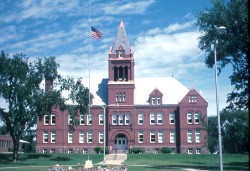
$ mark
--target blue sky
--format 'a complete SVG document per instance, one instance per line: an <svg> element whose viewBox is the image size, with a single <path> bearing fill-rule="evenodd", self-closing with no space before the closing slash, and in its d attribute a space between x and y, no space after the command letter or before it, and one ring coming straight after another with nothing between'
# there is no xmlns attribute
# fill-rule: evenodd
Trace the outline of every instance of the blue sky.
<svg viewBox="0 0 250 171"><path fill-rule="evenodd" d="M209 104L208 109L208 115L216 115L215 96L214 70L206 67L204 62L206 54L198 48L198 38L201 34L195 26L197 13L211 7L210 0L97 0L91 0L91 25L103 33L103 37L99 40L92 39L89 41L89 0L73 0L69 1L65 0L15 0L5 0L0 2L0 50L3 50L11 55L17 53L23 53L32 60L36 57L55 56L60 64L60 72L63 76L88 77L88 50L90 44L91 54L90 60L91 70L91 79L99 75L107 79L108 71L108 62L107 62L109 50L113 43L121 20L123 20L128 38L130 43L134 48L135 66L135 77L164 77L173 76L188 88L194 88L202 94ZM219 77L219 109L225 108L227 94L232 90L229 79L231 72L230 68L226 68Z"/></svg>

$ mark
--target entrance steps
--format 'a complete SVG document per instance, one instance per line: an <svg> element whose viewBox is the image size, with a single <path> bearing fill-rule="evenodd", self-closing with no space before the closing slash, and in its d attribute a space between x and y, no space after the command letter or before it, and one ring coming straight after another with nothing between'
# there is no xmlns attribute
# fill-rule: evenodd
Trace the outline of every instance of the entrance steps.
<svg viewBox="0 0 250 171"><path fill-rule="evenodd" d="M112 154L128 154L128 150L113 150L109 153Z"/></svg>

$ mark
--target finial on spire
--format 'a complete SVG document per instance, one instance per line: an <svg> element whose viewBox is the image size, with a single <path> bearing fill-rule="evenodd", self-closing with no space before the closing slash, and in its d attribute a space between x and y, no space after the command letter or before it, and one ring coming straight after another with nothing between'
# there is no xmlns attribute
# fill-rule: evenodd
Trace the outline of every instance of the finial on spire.
<svg viewBox="0 0 250 171"><path fill-rule="evenodd" d="M123 20L122 22L121 20L120 27L120 28L124 28Z"/></svg>

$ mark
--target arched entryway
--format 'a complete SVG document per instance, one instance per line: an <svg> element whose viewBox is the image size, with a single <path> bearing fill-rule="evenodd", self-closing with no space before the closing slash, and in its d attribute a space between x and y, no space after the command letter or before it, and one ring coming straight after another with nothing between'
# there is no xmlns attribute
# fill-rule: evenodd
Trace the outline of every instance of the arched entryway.
<svg viewBox="0 0 250 171"><path fill-rule="evenodd" d="M118 150L127 150L128 148L128 140L127 136L121 133L120 133L116 135L115 140L115 149Z"/></svg>

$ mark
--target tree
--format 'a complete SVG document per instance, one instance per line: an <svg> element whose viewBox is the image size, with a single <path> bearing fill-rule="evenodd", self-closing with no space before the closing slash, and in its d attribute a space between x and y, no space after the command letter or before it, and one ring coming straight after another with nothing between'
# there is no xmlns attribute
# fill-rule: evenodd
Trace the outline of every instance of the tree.
<svg viewBox="0 0 250 171"><path fill-rule="evenodd" d="M205 61L206 65L210 68L212 68L214 64L214 52L211 46L217 42L217 52L218 68L219 74L226 65L231 65L233 69L233 73L230 77L231 83L234 87L234 89L228 96L227 102L230 104L226 107L229 109L248 109L249 100L248 85L249 70L248 69L248 55L249 57L248 48L249 41L248 28L248 5L247 0L212 0L212 8L203 11L198 14L197 25L202 33L202 35L199 39L199 48L207 53L208 55ZM216 28L220 26L225 26L228 32L224 35L219 36L217 33Z"/></svg>
<svg viewBox="0 0 250 171"><path fill-rule="evenodd" d="M217 116L209 116L208 118L208 122L205 127L207 130L207 140L209 152L212 154L212 153L216 152L218 145L218 129Z"/></svg>
<svg viewBox="0 0 250 171"><path fill-rule="evenodd" d="M51 115L53 107L60 107L61 110L67 110L71 105L66 105L67 100L71 100L75 106L74 110L70 111L70 115L76 115L76 111L82 113L86 112L86 105L88 102L85 97L88 91L81 83L81 79L79 79L75 82L72 78L63 78L58 74L57 70L59 66L56 62L54 57L42 58L44 59L38 58L33 62L29 62L27 57L22 54L16 54L11 58L9 55L2 51L0 55L0 98L6 99L7 107L0 106L0 115L6 127L12 138L14 147L13 148L13 161L17 161L18 155L19 143L25 132L27 133L37 122L37 118L42 119L44 115ZM52 91L45 91L41 86L43 79L49 77L54 79L60 86ZM61 96L63 90L68 90L70 96L66 98Z"/></svg>
<svg viewBox="0 0 250 171"><path fill-rule="evenodd" d="M223 110L221 113L221 119L223 143L223 148L225 152L234 153L239 153L248 152L249 150L249 115L248 111L231 111Z"/></svg>

